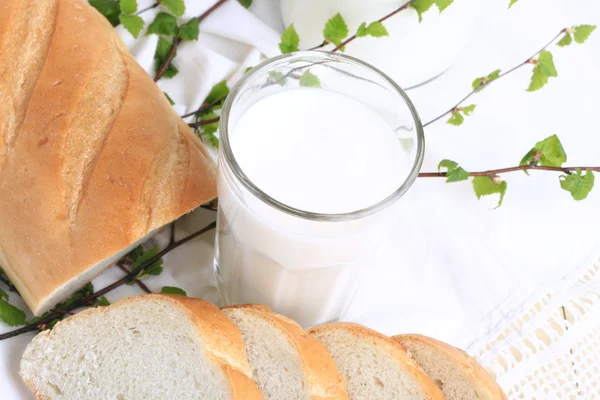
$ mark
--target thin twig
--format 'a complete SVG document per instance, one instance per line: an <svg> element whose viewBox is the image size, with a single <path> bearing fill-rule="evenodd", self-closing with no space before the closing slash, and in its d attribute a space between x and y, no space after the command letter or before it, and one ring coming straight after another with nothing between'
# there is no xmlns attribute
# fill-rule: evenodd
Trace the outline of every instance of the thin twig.
<svg viewBox="0 0 600 400"><path fill-rule="evenodd" d="M454 105L454 106L445 112L431 120L422 125L425 127L441 119L450 114L454 111L464 102L473 95L478 92L486 86L524 66L531 63L532 60L543 51L555 42L560 36L566 32L566 28L561 30L558 34L543 47L523 62L508 70L502 73L495 79L487 81L483 81L475 88Z"/></svg>
<svg viewBox="0 0 600 400"><path fill-rule="evenodd" d="M71 311L87 304L90 304L100 297L113 290L129 282L133 281L140 272L144 271L169 252L195 238L215 228L217 222L213 222L204 228L189 235L167 246L160 252L137 268L133 269L129 274L108 286L100 290L82 298L74 302L67 307L62 309L62 311ZM32 324L29 324L20 328L0 335L0 341L4 340L29 332L37 330L39 326L42 326L49 323L62 314L53 309L47 316Z"/></svg>
<svg viewBox="0 0 600 400"><path fill-rule="evenodd" d="M156 82L162 77L173 60L175 56L177 48L182 41L182 39L180 36L176 36L173 40L171 48L168 55L159 68L155 76L154 81ZM228 0L219 0L212 6L202 14L198 18L198 25L205 19L209 16L215 11L223 4Z"/></svg>
<svg viewBox="0 0 600 400"><path fill-rule="evenodd" d="M214 118L200 121L188 124L191 128L199 128L197 127L208 125L219 121L220 119L220 117L216 117Z"/></svg>
<svg viewBox="0 0 600 400"><path fill-rule="evenodd" d="M159 68L154 78L154 83L161 79L170 64L175 56L178 45L180 44L182 40L181 37L177 36L173 40L171 48L168 55Z"/></svg>
<svg viewBox="0 0 600 400"><path fill-rule="evenodd" d="M402 11L410 7L416 0L411 0L389 13L376 21L383 22L388 19ZM354 34L348 38L339 45L330 51L334 52L338 51L349 43L356 39L356 35ZM309 49L310 50L314 50L321 49L331 43L325 39L323 42Z"/></svg>
<svg viewBox="0 0 600 400"><path fill-rule="evenodd" d="M169 244L173 244L175 241L175 222L172 222L170 226L170 235Z"/></svg>
<svg viewBox="0 0 600 400"><path fill-rule="evenodd" d="M519 171L536 170L569 173L576 171L577 169L591 171L600 172L600 167L554 167L542 166L522 165L520 166L510 167L477 172L469 172L469 176L494 176L498 174ZM447 172L420 172L417 177L424 178L442 178L447 177Z"/></svg>
<svg viewBox="0 0 600 400"><path fill-rule="evenodd" d="M155 8L159 6L159 3L157 2L152 5L140 10L135 13L135 15L139 15L145 12Z"/></svg>
<svg viewBox="0 0 600 400"><path fill-rule="evenodd" d="M202 105L196 110L180 116L180 118L184 119L191 116L195 115L201 112L206 111L213 107L213 106L217 104L218 103L202 103Z"/></svg>
<svg viewBox="0 0 600 400"><path fill-rule="evenodd" d="M60 309L56 309L55 311L60 314L66 316L71 316L75 314L72 312Z"/></svg>
<svg viewBox="0 0 600 400"><path fill-rule="evenodd" d="M148 293L152 293L152 292L145 283L138 279L136 279L135 282L144 292ZM122 270L125 274L130 274L131 272L128 268L123 265L124 264L116 263L117 267Z"/></svg>

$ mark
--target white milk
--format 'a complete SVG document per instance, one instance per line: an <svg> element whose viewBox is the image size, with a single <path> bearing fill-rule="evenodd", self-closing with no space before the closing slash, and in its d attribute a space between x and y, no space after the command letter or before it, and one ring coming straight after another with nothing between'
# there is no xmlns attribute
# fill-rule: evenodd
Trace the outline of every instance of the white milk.
<svg viewBox="0 0 600 400"><path fill-rule="evenodd" d="M288 206L308 212L335 214L347 213L367 208L385 199L398 189L406 179L414 161L403 149L394 131L379 114L353 98L321 89L299 88L264 97L249 107L229 129L229 138L233 154L244 174L260 189L272 198ZM219 193L220 205L217 256L220 287L227 303L262 303L306 326L327 322L341 316L355 294L360 272L394 222L393 207L364 218L350 221L332 222L307 220L282 212L257 198L236 181L228 167L221 161L219 176Z"/></svg>

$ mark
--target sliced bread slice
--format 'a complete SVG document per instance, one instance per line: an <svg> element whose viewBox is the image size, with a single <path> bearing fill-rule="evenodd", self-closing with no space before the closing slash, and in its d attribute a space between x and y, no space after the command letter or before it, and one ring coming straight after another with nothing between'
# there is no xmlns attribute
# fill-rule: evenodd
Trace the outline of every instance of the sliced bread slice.
<svg viewBox="0 0 600 400"><path fill-rule="evenodd" d="M498 385L481 365L465 352L440 341L421 335L412 334L394 336L393 339L405 346L409 354L424 370L443 392L448 400L476 399L481 400L503 400L507 398Z"/></svg>
<svg viewBox="0 0 600 400"><path fill-rule="evenodd" d="M405 349L400 344L381 334L360 325L348 323L336 323L313 328L307 332L323 343L333 358L346 381L349 396L351 400L386 400L391 399L414 400L444 400L443 394L424 372L408 355Z"/></svg>
<svg viewBox="0 0 600 400"><path fill-rule="evenodd" d="M251 305L225 307L223 311L241 331L254 379L261 390L265 399L280 400L334 399L348 400L345 383L333 360L321 343L310 336L294 321L270 311L267 307Z"/></svg>
<svg viewBox="0 0 600 400"><path fill-rule="evenodd" d="M235 400L262 399L259 390L249 377L251 373L239 331L219 309L204 301L176 295L151 294L127 298L110 306L86 310L57 324L52 331L45 331L37 335L26 349L21 362L20 374L38 399L51 400L105 399L118 400L177 399Z"/></svg>

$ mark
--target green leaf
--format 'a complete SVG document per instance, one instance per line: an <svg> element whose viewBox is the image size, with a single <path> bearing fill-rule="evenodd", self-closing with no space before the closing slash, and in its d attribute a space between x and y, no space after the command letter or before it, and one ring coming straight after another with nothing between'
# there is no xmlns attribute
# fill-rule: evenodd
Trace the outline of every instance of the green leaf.
<svg viewBox="0 0 600 400"><path fill-rule="evenodd" d="M218 121L205 125L203 125L201 129L204 134L213 134L217 132L219 126L219 122ZM201 121L206 121L220 117L216 114L211 112L212 113L207 113L203 114L200 118Z"/></svg>
<svg viewBox="0 0 600 400"><path fill-rule="evenodd" d="M500 207L502 203L507 189L507 185L506 181L500 181L499 183L495 183L493 179L487 176L475 176L472 181L474 191L478 199L484 196L495 194L500 194L499 202L496 208Z"/></svg>
<svg viewBox="0 0 600 400"><path fill-rule="evenodd" d="M238 1L241 5L247 9L252 5L252 0L238 0Z"/></svg>
<svg viewBox="0 0 600 400"><path fill-rule="evenodd" d="M451 117L447 120L447 123L450 124L457 126L461 125L464 121L464 117L458 112L456 111L452 111Z"/></svg>
<svg viewBox="0 0 600 400"><path fill-rule="evenodd" d="M371 23L367 26L365 22L364 22L359 26L355 35L357 37L363 37L369 35L377 38L385 36L389 36L389 33L383 24L379 20Z"/></svg>
<svg viewBox="0 0 600 400"><path fill-rule="evenodd" d="M124 27L134 38L137 38L144 26L144 20L140 16L132 15L128 15L122 14L118 17L120 21Z"/></svg>
<svg viewBox="0 0 600 400"><path fill-rule="evenodd" d="M444 159L438 165L438 172L442 168L447 168L446 175L447 179L446 180L447 183L460 181L467 180L470 174L466 171L455 162L450 160Z"/></svg>
<svg viewBox="0 0 600 400"><path fill-rule="evenodd" d="M364 37L368 35L366 22L363 22L358 28L356 33L355 34L356 37Z"/></svg>
<svg viewBox="0 0 600 400"><path fill-rule="evenodd" d="M570 33L566 32L559 42L556 44L561 47L565 47L571 44L572 42L572 37Z"/></svg>
<svg viewBox="0 0 600 400"><path fill-rule="evenodd" d="M9 326L17 326L24 325L26 320L26 316L25 312L3 300L0 300L0 318L3 322Z"/></svg>
<svg viewBox="0 0 600 400"><path fill-rule="evenodd" d="M176 17L168 13L163 12L159 12L153 21L149 26L146 32L146 35L156 34L160 35L164 35L172 37L176 36L178 33L178 28L177 21Z"/></svg>
<svg viewBox="0 0 600 400"><path fill-rule="evenodd" d="M582 175L581 169L577 169L575 174L563 175L559 177L560 181L561 188L565 190L570 192L573 198L578 201L585 199L593 187L595 178L593 172L588 170L585 175Z"/></svg>
<svg viewBox="0 0 600 400"><path fill-rule="evenodd" d="M479 91L486 87L488 83L499 78L501 71L500 69L496 69L485 77L477 78L472 82L472 88L475 90Z"/></svg>
<svg viewBox="0 0 600 400"><path fill-rule="evenodd" d="M476 105L474 104L468 106L462 107L461 108L462 113L467 116L470 116L475 109L476 107Z"/></svg>
<svg viewBox="0 0 600 400"><path fill-rule="evenodd" d="M532 164L533 160L533 157L536 152L536 148L532 148L521 160L519 164L520 166L524 165L537 165L537 162L533 164ZM528 171L524 170L523 172L528 175L529 175Z"/></svg>
<svg viewBox="0 0 600 400"><path fill-rule="evenodd" d="M488 81L492 81L499 78L501 71L501 69L497 69L487 75Z"/></svg>
<svg viewBox="0 0 600 400"><path fill-rule="evenodd" d="M268 73L268 78L270 82L277 83L281 86L285 86L286 83L285 74L279 71L272 71Z"/></svg>
<svg viewBox="0 0 600 400"><path fill-rule="evenodd" d="M481 86L484 80L483 78L475 78L477 79L473 80L472 85L473 90L480 90L484 88L482 86L480 89L480 84Z"/></svg>
<svg viewBox="0 0 600 400"><path fill-rule="evenodd" d="M310 72L310 69L307 69L301 76L299 82L300 86L305 87L321 87L321 83L319 78L314 74Z"/></svg>
<svg viewBox="0 0 600 400"><path fill-rule="evenodd" d="M147 250L136 258L132 264L132 269L135 270L142 266L158 254L158 247L154 246L153 248ZM160 275L163 270L163 260L164 259L160 258L153 263L144 271L139 272L136 278L139 279L146 275Z"/></svg>
<svg viewBox="0 0 600 400"><path fill-rule="evenodd" d="M553 135L541 141L536 143L534 147L521 159L519 165L538 165L556 167L560 167L563 163L567 161L567 156L557 135ZM523 171L528 175L529 175L528 171Z"/></svg>
<svg viewBox="0 0 600 400"><path fill-rule="evenodd" d="M204 101L204 103L209 104L214 104L219 102L223 100L227 97L229 93L229 89L225 80L224 80L214 85Z"/></svg>
<svg viewBox="0 0 600 400"><path fill-rule="evenodd" d="M509 7L507 8L510 8L519 0L510 0Z"/></svg>
<svg viewBox="0 0 600 400"><path fill-rule="evenodd" d="M170 294L175 294L184 296L188 296L187 295L186 291L180 288L176 287L164 286L166 287L162 287L161 292L161 293Z"/></svg>
<svg viewBox="0 0 600 400"><path fill-rule="evenodd" d="M154 59L155 61L155 72L158 72L161 66L167 58L173 45L171 41L168 40L161 36L159 39L156 50ZM169 78L174 77L178 72L178 70L171 62L164 73L163 77Z"/></svg>
<svg viewBox="0 0 600 400"><path fill-rule="evenodd" d="M283 54L299 51L299 42L300 40L298 35L293 24L292 24L281 34L281 40L279 46L280 49Z"/></svg>
<svg viewBox="0 0 600 400"><path fill-rule="evenodd" d="M535 144L534 150L541 151L540 163L544 166L561 167L563 163L567 161L567 156L561 143L557 135L553 135Z"/></svg>
<svg viewBox="0 0 600 400"><path fill-rule="evenodd" d="M133 263L138 258L146 251L144 247L140 245L135 248L122 258L119 262L124 264L127 263Z"/></svg>
<svg viewBox="0 0 600 400"><path fill-rule="evenodd" d="M137 11L138 7L137 0L120 0L119 3L121 11L125 14L133 14Z"/></svg>
<svg viewBox="0 0 600 400"><path fill-rule="evenodd" d="M219 146L219 139L213 134L209 134L205 136L207 136L212 146L213 146L216 148L220 147Z"/></svg>
<svg viewBox="0 0 600 400"><path fill-rule="evenodd" d="M198 40L199 36L199 21L197 17L194 17L180 27L179 36L184 40L188 40L193 41Z"/></svg>
<svg viewBox="0 0 600 400"><path fill-rule="evenodd" d="M537 63L533 69L533 73L530 84L527 90L531 92L538 90L544 86L548 81L549 77L554 77L558 76L553 60L552 54L548 50L543 50L538 57Z"/></svg>
<svg viewBox="0 0 600 400"><path fill-rule="evenodd" d="M558 75L553 61L553 57L551 53L547 50L543 50L538 57L538 63L542 68L545 75L549 77L557 77Z"/></svg>
<svg viewBox="0 0 600 400"><path fill-rule="evenodd" d="M323 33L325 39L331 43L333 43L338 47L344 39L348 36L349 32L348 27L344 19L339 12L337 14L327 21L324 28Z"/></svg>
<svg viewBox="0 0 600 400"><path fill-rule="evenodd" d="M182 16L185 12L186 8L185 5L184 0L159 0L160 5L161 4L170 11L177 16Z"/></svg>
<svg viewBox="0 0 600 400"><path fill-rule="evenodd" d="M9 297L7 293L0 288L0 300L9 300Z"/></svg>
<svg viewBox="0 0 600 400"><path fill-rule="evenodd" d="M106 17L113 26L116 26L120 24L119 17L121 10L119 0L89 0L89 4L97 10L105 17Z"/></svg>
<svg viewBox="0 0 600 400"><path fill-rule="evenodd" d="M544 86L548 81L548 76L544 74L544 73L539 64L534 67L532 76L530 84L527 90L530 92L538 90Z"/></svg>
<svg viewBox="0 0 600 400"><path fill-rule="evenodd" d="M92 283L89 283L71 295L71 297L63 302L55 306L55 309L67 309L71 307L75 303L81 299L90 295L94 292L94 287Z"/></svg>
<svg viewBox="0 0 600 400"><path fill-rule="evenodd" d="M171 97L165 92L163 92L168 101L169 101L170 105L175 105L175 103Z"/></svg>
<svg viewBox="0 0 600 400"><path fill-rule="evenodd" d="M578 43L584 43L595 29L596 29L596 26L592 25L580 25L574 27L575 31L574 36L574 40Z"/></svg>
<svg viewBox="0 0 600 400"><path fill-rule="evenodd" d="M422 15L427 11L435 4L436 0L417 0L412 3L412 8L413 8L417 11L419 20L420 23L422 20Z"/></svg>
<svg viewBox="0 0 600 400"><path fill-rule="evenodd" d="M446 8L452 4L454 0L436 0L435 2L438 8L440 13L446 9Z"/></svg>
<svg viewBox="0 0 600 400"><path fill-rule="evenodd" d="M96 301L96 306L100 306L105 307L110 305L110 303L106 297L104 296L100 296Z"/></svg>

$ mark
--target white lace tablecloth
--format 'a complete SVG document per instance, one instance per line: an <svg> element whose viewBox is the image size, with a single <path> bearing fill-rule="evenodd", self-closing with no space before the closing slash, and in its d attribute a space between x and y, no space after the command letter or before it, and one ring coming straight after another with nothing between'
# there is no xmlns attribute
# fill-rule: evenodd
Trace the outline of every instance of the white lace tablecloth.
<svg viewBox="0 0 600 400"><path fill-rule="evenodd" d="M600 188L596 188L584 202L575 202L559 186L557 174L533 171L531 178L522 173L507 174L508 189L503 206L493 211L496 199L476 200L469 183L446 184L440 179L418 180L402 201L406 204L399 224L375 260L347 318L390 334L419 331L469 350L495 375L511 399L600 399L600 255L598 225L600 218ZM461 163L468 171L513 166L538 141L556 132L563 143L571 164L600 165L600 133L597 122L600 103L600 35L597 31L585 45L552 49L559 76L537 93L525 93L531 72L525 67L472 98L478 109L460 128L439 122L426 129L427 150L423 170L434 171L440 159L449 158ZM472 80L497 68L507 69L528 58L563 27L584 23L600 25L600 3L596 0L521 0L508 12L508 0L489 0L472 40L451 70L430 84L409 92L425 122L446 110L469 91ZM233 83L248 66L256 65L263 57L278 54L280 23L277 0L255 0L250 12L231 0L201 24L200 41L183 43L175 61L181 73L172 80L161 80L160 85L175 101L180 114L197 109L214 83L226 78ZM153 291L165 285L182 286L190 295L218 301L212 275L213 233L207 234L167 256L163 276L145 281ZM0 342L0 398L8 400L32 398L18 377L18 361L32 334ZM134 40L120 29L121 35L144 67L150 72L157 38L153 35ZM178 222L178 236L201 227L215 217L210 211L200 210ZM187 17L201 14L214 0L188 0ZM113 268L94 281L98 289L120 277L123 272ZM112 301L139 292L135 286L118 289L107 296ZM146 21L152 20L155 10L143 14ZM139 0L140 8L152 3L148 0ZM166 237L160 236L155 240L163 244ZM22 305L15 295L10 300ZM0 333L9 329L0 325Z"/></svg>

